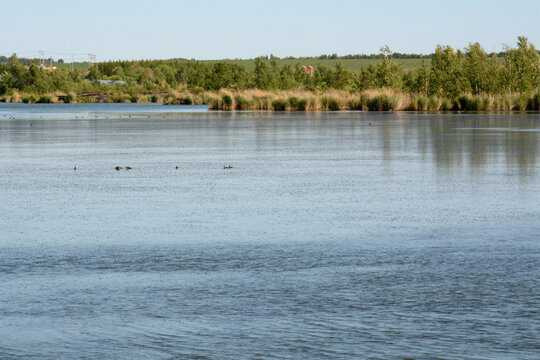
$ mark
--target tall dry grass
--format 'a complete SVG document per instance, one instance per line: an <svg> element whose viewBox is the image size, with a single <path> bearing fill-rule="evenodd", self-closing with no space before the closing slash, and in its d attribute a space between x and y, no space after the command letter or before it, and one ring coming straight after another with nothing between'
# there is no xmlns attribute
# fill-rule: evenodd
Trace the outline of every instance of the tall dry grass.
<svg viewBox="0 0 540 360"><path fill-rule="evenodd" d="M182 105L199 104L207 104L211 110L224 110L228 111L241 110L292 111L335 111L350 110L373 111L511 111L540 110L540 92L525 94L480 95L465 94L455 98L451 98L399 92L391 89L373 89L360 92L352 92L333 90L318 92L299 90L266 91L258 89L254 89L234 91L226 89L222 89L218 91L190 91L186 89L181 89L155 94L150 93L130 94L119 91L109 93L100 101L111 102L162 102L166 104L178 104ZM69 98L65 99L65 94L59 92L40 95L14 93L10 96L3 96L0 100L6 102L24 102L28 103L43 102L95 102L96 98L78 96L74 93L67 94ZM62 95L63 100L58 99Z"/></svg>

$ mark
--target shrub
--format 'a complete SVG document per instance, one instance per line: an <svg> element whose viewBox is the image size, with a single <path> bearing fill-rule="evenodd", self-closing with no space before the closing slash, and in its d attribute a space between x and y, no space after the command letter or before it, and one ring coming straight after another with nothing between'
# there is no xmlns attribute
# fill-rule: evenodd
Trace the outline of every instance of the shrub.
<svg viewBox="0 0 540 360"><path fill-rule="evenodd" d="M290 109L291 110L297 110L298 108L298 104L299 100L297 97L293 96L292 96L288 98L287 103L288 101L288 106Z"/></svg>
<svg viewBox="0 0 540 360"><path fill-rule="evenodd" d="M232 106L233 102L232 97L228 94L223 94L222 97L223 109L228 110L232 109Z"/></svg>
<svg viewBox="0 0 540 360"><path fill-rule="evenodd" d="M332 97L326 97L326 96L321 98L321 108L325 110L329 110L334 111L340 110L341 106L339 102L336 98Z"/></svg>
<svg viewBox="0 0 540 360"><path fill-rule="evenodd" d="M538 92L529 99L528 106L527 106L529 110L540 110L540 92Z"/></svg>
<svg viewBox="0 0 540 360"><path fill-rule="evenodd" d="M311 110L317 110L319 109L319 105L316 98L314 97L310 97L308 101L308 109Z"/></svg>
<svg viewBox="0 0 540 360"><path fill-rule="evenodd" d="M26 104L31 103L35 103L36 101L36 99L34 95L29 95L31 96L25 97L22 98L22 102Z"/></svg>
<svg viewBox="0 0 540 360"><path fill-rule="evenodd" d="M438 111L440 107L439 100L439 99L433 96L432 96L428 98L427 102L427 106L428 110L434 111Z"/></svg>
<svg viewBox="0 0 540 360"><path fill-rule="evenodd" d="M122 94L118 94L111 97L112 102L117 103L125 103L128 99L127 95Z"/></svg>
<svg viewBox="0 0 540 360"><path fill-rule="evenodd" d="M409 103L406 109L406 110L410 111L414 111L418 110L417 101L418 103L418 97L416 96L414 96Z"/></svg>
<svg viewBox="0 0 540 360"><path fill-rule="evenodd" d="M359 98L352 98L354 99L349 99L347 102L347 107L351 110L362 110L362 106L361 99Z"/></svg>
<svg viewBox="0 0 540 360"><path fill-rule="evenodd" d="M286 100L280 99L276 99L272 101L272 106L275 112L276 111L285 111L288 104Z"/></svg>
<svg viewBox="0 0 540 360"><path fill-rule="evenodd" d="M372 111L388 111L396 109L397 105L397 99L386 94L382 94L374 97L368 100L367 105L368 109Z"/></svg>
<svg viewBox="0 0 540 360"><path fill-rule="evenodd" d="M192 97L188 95L189 96L182 97L178 99L178 104L183 105L192 105L194 102Z"/></svg>
<svg viewBox="0 0 540 360"><path fill-rule="evenodd" d="M299 98L297 109L299 111L306 111L307 109L307 100L304 98L300 99Z"/></svg>
<svg viewBox="0 0 540 360"><path fill-rule="evenodd" d="M514 107L515 110L520 110L522 111L527 110L529 102L529 99L527 95L523 94L522 94L518 96L514 101L515 106Z"/></svg>
<svg viewBox="0 0 540 360"><path fill-rule="evenodd" d="M240 95L236 95L234 99L236 104L236 109L239 110L249 110L251 107L252 103L244 97Z"/></svg>
<svg viewBox="0 0 540 360"><path fill-rule="evenodd" d="M151 102L153 103L157 103L158 101L158 96L155 94L153 94L150 99Z"/></svg>
<svg viewBox="0 0 540 360"><path fill-rule="evenodd" d="M175 97L173 94L169 93L167 93L164 97L163 99L164 103L169 103L173 101L174 101Z"/></svg>
<svg viewBox="0 0 540 360"><path fill-rule="evenodd" d="M66 103L70 103L74 101L74 97L73 94L69 93L64 97L63 102Z"/></svg>
<svg viewBox="0 0 540 360"><path fill-rule="evenodd" d="M422 111L427 110L428 102L426 98L424 97L419 97L417 101L417 108Z"/></svg>
<svg viewBox="0 0 540 360"><path fill-rule="evenodd" d="M208 103L210 111L211 110L219 110L220 108L220 104L219 99L215 98L212 98Z"/></svg>
<svg viewBox="0 0 540 360"><path fill-rule="evenodd" d="M338 100L332 97L329 97L327 105L329 110L333 111L337 111L340 110L341 106Z"/></svg>
<svg viewBox="0 0 540 360"><path fill-rule="evenodd" d="M462 95L464 96L460 96L457 100L459 104L459 109L462 111L478 111L480 108L480 102L478 98L466 96L467 95Z"/></svg>
<svg viewBox="0 0 540 360"><path fill-rule="evenodd" d="M447 98L443 98L441 101L441 105L440 109L444 111L449 111L453 110L454 107L452 101Z"/></svg>
<svg viewBox="0 0 540 360"><path fill-rule="evenodd" d="M269 96L268 95L262 96L258 96L254 95L252 99L254 106L255 109L260 110L268 110L270 109L271 101Z"/></svg>

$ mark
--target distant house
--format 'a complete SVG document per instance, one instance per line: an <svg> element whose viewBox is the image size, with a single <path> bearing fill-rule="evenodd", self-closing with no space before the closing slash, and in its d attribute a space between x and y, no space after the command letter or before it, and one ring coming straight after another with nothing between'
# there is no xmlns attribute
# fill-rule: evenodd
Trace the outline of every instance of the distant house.
<svg viewBox="0 0 540 360"><path fill-rule="evenodd" d="M303 69L311 76L313 76L313 72L314 70L313 66L303 66Z"/></svg>
<svg viewBox="0 0 540 360"><path fill-rule="evenodd" d="M57 67L55 67L51 65L52 66L47 66L43 64L41 64L40 67L41 68L44 70L51 72L57 69Z"/></svg>
<svg viewBox="0 0 540 360"><path fill-rule="evenodd" d="M53 71L57 69L57 67L53 66L47 66L43 64L40 64L38 67L46 71L52 72ZM30 69L30 65L25 65L25 67L28 71Z"/></svg>

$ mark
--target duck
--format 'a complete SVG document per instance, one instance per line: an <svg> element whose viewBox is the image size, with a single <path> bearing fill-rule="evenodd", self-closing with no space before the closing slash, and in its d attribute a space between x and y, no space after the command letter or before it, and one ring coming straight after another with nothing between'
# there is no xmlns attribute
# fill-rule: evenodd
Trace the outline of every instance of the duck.
<svg viewBox="0 0 540 360"><path fill-rule="evenodd" d="M123 168L121 166L117 166L114 168L118 171L119 171Z"/></svg>
<svg viewBox="0 0 540 360"><path fill-rule="evenodd" d="M174 168L179 169L179 166L178 165Z"/></svg>
<svg viewBox="0 0 540 360"><path fill-rule="evenodd" d="M229 165L227 166L223 166L223 169L232 169L233 167Z"/></svg>
<svg viewBox="0 0 540 360"><path fill-rule="evenodd" d="M73 170L76 171L77 169L76 165Z"/></svg>
<svg viewBox="0 0 540 360"><path fill-rule="evenodd" d="M131 170L133 168L129 166L125 166L126 171L127 170Z"/></svg>

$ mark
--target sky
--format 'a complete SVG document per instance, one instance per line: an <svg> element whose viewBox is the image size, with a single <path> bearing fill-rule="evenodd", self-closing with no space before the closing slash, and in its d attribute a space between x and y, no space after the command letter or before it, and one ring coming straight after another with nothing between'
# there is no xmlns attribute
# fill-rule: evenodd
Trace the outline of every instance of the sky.
<svg viewBox="0 0 540 360"><path fill-rule="evenodd" d="M29 0L22 1L0 0L0 55L8 56L15 52L20 57L37 57L39 49L45 51L45 57L62 58L69 62L73 55L76 61L86 61L88 53L96 54L96 60L191 58L199 59L252 58L263 55L288 56L313 56L336 53L340 55L378 53L381 45L388 45L392 51L406 53L431 53L438 44L462 49L472 42L480 42L487 52L501 51L504 44L515 46L517 36L524 35L540 49L540 0L489 1L479 0L428 1L420 0L394 1L329 0L325 1L283 0L262 1L234 0L223 1L205 0L107 0L70 1L60 0L39 1Z"/></svg>

